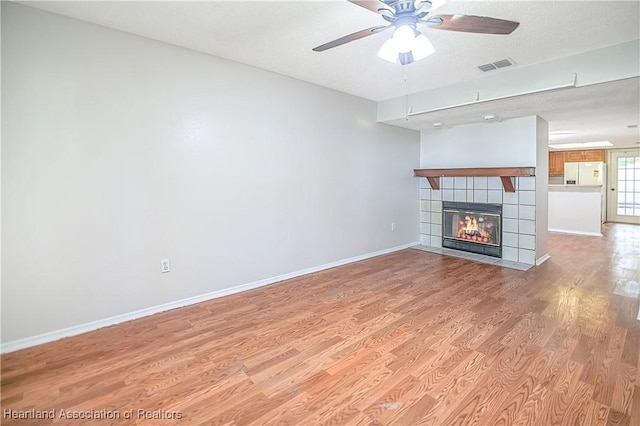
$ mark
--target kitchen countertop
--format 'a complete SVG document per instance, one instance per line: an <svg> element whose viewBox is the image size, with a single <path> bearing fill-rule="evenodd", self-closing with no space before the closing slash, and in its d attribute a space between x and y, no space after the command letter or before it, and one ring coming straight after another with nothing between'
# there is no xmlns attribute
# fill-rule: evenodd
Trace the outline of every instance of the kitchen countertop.
<svg viewBox="0 0 640 426"><path fill-rule="evenodd" d="M562 192L601 192L603 185L578 185L548 184L549 191Z"/></svg>

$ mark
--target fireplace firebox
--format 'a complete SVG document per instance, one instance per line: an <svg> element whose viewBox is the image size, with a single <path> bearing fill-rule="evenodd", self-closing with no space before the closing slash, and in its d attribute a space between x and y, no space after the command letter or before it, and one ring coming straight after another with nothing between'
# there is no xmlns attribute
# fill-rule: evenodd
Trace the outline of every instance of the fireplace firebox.
<svg viewBox="0 0 640 426"><path fill-rule="evenodd" d="M443 201L442 234L442 247L460 250L497 257L502 257L502 243L501 239L502 233L501 225L502 219L502 205L496 204L457 202L451 202Z"/></svg>

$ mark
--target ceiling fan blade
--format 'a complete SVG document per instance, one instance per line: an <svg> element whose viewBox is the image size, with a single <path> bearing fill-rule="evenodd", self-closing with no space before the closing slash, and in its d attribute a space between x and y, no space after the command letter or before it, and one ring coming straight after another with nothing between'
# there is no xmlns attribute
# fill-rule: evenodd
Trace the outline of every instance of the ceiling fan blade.
<svg viewBox="0 0 640 426"><path fill-rule="evenodd" d="M394 15L395 13L394 9L389 6L381 1L377 0L347 0L350 2L371 11L385 15Z"/></svg>
<svg viewBox="0 0 640 426"><path fill-rule="evenodd" d="M510 34L519 26L519 22L511 21L488 17L468 15L435 15L426 20L420 22L425 23L434 29L453 31L490 34Z"/></svg>
<svg viewBox="0 0 640 426"><path fill-rule="evenodd" d="M393 27L393 24L388 26L376 26L353 33L324 44L319 46L312 49L313 51L320 52L342 45L352 41L360 39L365 37L382 31L388 28Z"/></svg>

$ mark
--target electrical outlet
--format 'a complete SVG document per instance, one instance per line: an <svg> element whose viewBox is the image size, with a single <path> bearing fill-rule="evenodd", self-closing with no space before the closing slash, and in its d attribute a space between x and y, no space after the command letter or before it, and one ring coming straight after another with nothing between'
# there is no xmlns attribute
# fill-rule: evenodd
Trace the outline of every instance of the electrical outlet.
<svg viewBox="0 0 640 426"><path fill-rule="evenodd" d="M170 260L168 259L163 259L160 261L161 265L161 273L165 273L170 272Z"/></svg>
<svg viewBox="0 0 640 426"><path fill-rule="evenodd" d="M395 231L396 229L396 225L394 221L392 224L391 222L391 231Z"/></svg>

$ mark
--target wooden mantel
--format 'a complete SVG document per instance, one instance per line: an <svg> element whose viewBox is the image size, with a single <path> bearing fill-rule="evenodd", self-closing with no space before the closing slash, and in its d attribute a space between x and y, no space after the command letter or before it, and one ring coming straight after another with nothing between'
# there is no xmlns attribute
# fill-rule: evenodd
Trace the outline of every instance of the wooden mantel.
<svg viewBox="0 0 640 426"><path fill-rule="evenodd" d="M515 192L514 182L511 177L526 176L535 176L535 167L513 167L511 168L463 168L441 169L414 169L415 176L427 178L432 188L436 190L440 190L440 177L455 177L496 176L500 177L505 192Z"/></svg>

